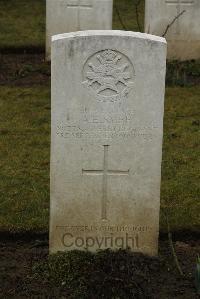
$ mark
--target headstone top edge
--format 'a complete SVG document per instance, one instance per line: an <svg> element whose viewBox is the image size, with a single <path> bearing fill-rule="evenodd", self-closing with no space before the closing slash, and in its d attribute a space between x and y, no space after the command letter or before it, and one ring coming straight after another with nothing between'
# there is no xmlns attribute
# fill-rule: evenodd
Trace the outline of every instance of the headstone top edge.
<svg viewBox="0 0 200 299"><path fill-rule="evenodd" d="M145 39L150 41L159 42L165 44L167 44L166 39L162 37L145 33L129 31L115 30L88 30L84 31L80 31L67 33L59 34L52 36L52 43L60 40L73 38L78 37L97 36L116 36L121 37L119 36L127 37L131 37L141 39Z"/></svg>

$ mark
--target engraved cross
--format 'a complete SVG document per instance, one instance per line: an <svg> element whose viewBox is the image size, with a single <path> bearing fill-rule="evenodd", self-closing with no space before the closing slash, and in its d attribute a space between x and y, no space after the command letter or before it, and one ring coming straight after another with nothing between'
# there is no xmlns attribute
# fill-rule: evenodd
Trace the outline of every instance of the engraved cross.
<svg viewBox="0 0 200 299"><path fill-rule="evenodd" d="M66 4L64 5L68 8L72 9L76 9L77 11L77 20L78 30L82 29L80 27L80 13L82 9L92 9L93 5L92 4L92 0L67 0Z"/></svg>
<svg viewBox="0 0 200 299"><path fill-rule="evenodd" d="M102 185L102 199L101 216L102 220L107 220L107 202L108 196L107 191L108 179L107 181L108 176L124 176L129 175L129 170L110 170L108 167L108 159L109 145L104 145L104 150L103 169L101 170L88 170L82 169L82 174L85 175L99 175L103 176Z"/></svg>

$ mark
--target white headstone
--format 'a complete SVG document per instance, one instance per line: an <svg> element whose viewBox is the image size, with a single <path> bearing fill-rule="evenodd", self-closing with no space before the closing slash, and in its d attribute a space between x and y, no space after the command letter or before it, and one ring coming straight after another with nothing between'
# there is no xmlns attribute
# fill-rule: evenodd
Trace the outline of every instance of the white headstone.
<svg viewBox="0 0 200 299"><path fill-rule="evenodd" d="M165 39L145 34L121 31L83 31L75 33L54 36L52 46L52 125L51 148L51 204L50 227L50 251L55 252L59 250L88 249L92 251L108 248L114 249L130 247L132 251L138 251L153 255L157 253L157 248L159 224L160 188L163 123L163 115L165 80L166 46Z"/></svg>
<svg viewBox="0 0 200 299"><path fill-rule="evenodd" d="M107 30L112 29L112 20L113 0L46 0L46 59L50 61L51 49L51 37L56 34L78 31L83 30Z"/></svg>
<svg viewBox="0 0 200 299"><path fill-rule="evenodd" d="M168 58L172 60L175 59L181 60L198 59L200 58L200 0L146 0L145 9L145 32L147 33L154 34L159 36L163 36L167 28L166 38L168 46Z"/></svg>

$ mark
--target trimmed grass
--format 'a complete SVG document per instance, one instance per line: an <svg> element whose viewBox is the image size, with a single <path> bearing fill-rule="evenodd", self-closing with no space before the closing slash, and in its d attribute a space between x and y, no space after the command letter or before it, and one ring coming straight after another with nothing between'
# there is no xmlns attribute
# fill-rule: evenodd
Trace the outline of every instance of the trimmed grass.
<svg viewBox="0 0 200 299"><path fill-rule="evenodd" d="M45 47L45 0L0 0L0 48L16 48L35 47Z"/></svg>
<svg viewBox="0 0 200 299"><path fill-rule="evenodd" d="M9 48L17 49L20 48L24 49L33 47L36 48L45 48L45 10L46 0L0 0L0 49ZM114 0L113 17L113 29L123 29L116 8L117 6L121 19L122 17L123 22L128 30L139 31L137 23L136 18L134 3L135 0ZM141 4L139 7L139 14L141 26L143 29L144 11L144 0L142 0Z"/></svg>
<svg viewBox="0 0 200 299"><path fill-rule="evenodd" d="M1 116L0 122L3 126L0 132L0 150L1 154L0 165L1 170L0 175L0 229L12 231L48 231L49 221L49 160L50 138L50 92L48 87L5 87L0 87L1 100L0 98ZM164 140L161 198L161 231L166 230L166 222L164 216L164 212L168 213L172 231L183 230L196 230L200 229L199 174L199 129L200 123L198 116L200 105L200 87L183 88L182 87L168 88L166 94Z"/></svg>
<svg viewBox="0 0 200 299"><path fill-rule="evenodd" d="M162 211L168 212L171 225L173 230L181 230L185 229L198 230L200 227L200 202L199 198L200 192L200 171L200 158L199 154L200 144L200 121L199 117L200 105L200 87L186 88L175 87L173 88L167 88L166 97L165 113L164 132L163 162L162 169L161 208L162 206ZM165 227L164 217L161 217L161 227Z"/></svg>
<svg viewBox="0 0 200 299"><path fill-rule="evenodd" d="M113 29L124 30L136 31L136 32L140 31L140 26L141 28L141 32L143 32L144 24L144 10L145 4L144 0L141 0L140 4L138 7L139 27L137 21L135 5L138 1L139 0L114 0L113 13ZM120 21L120 17L122 21L121 23Z"/></svg>
<svg viewBox="0 0 200 299"><path fill-rule="evenodd" d="M1 157L0 162L0 187L1 191L0 198L0 226L2 230L16 231L21 230L48 230L49 198L49 161L50 139L50 95L48 89L39 87L31 88L18 88L0 87L1 101L1 117L0 121L3 126L1 129L0 146Z"/></svg>

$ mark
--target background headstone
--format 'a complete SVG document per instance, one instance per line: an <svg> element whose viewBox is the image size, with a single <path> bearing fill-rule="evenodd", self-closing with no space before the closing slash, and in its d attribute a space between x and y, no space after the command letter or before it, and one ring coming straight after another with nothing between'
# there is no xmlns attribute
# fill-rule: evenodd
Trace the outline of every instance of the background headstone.
<svg viewBox="0 0 200 299"><path fill-rule="evenodd" d="M165 39L145 34L121 31L85 31L54 36L52 46L52 125L51 148L51 204L50 227L50 251L81 249L95 250L109 248L113 249L130 247L134 251L139 251L152 255L157 254L157 248L159 224L160 188L163 123L165 79L166 47Z"/></svg>
<svg viewBox="0 0 200 299"><path fill-rule="evenodd" d="M145 32L156 35L161 36L165 33L168 25L174 22L167 31L166 38L168 46L168 51L167 57L170 59L184 60L195 59L200 59L200 0L146 0L145 7ZM176 16L178 18L175 20Z"/></svg>
<svg viewBox="0 0 200 299"><path fill-rule="evenodd" d="M50 59L51 45L51 36L62 33L78 31L83 30L103 30L112 29L112 20L113 0L46 0L46 59L49 60Z"/></svg>

